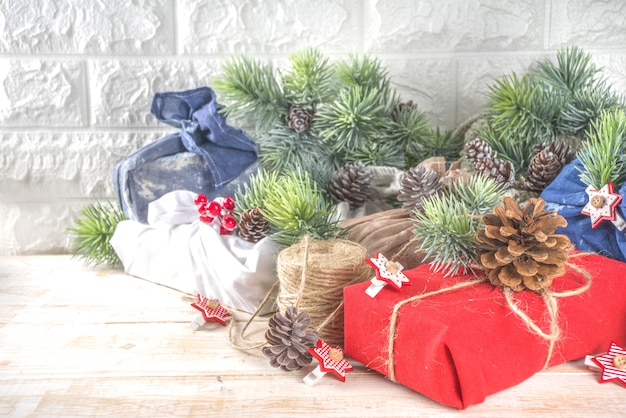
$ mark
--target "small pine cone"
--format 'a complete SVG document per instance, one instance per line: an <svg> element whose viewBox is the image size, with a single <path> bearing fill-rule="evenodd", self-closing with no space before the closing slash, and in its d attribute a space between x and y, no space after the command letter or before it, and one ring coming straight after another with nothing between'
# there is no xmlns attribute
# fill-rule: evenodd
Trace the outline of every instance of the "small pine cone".
<svg viewBox="0 0 626 418"><path fill-rule="evenodd" d="M416 108L416 104L411 100L407 101L409 102L401 102L396 105L390 115L390 118L395 122L397 122L399 114L404 111L405 108Z"/></svg>
<svg viewBox="0 0 626 418"><path fill-rule="evenodd" d="M542 198L531 198L523 210L519 207L518 203L506 196L503 200L504 206L495 206L493 213L483 217L484 228L477 232L478 263L484 268L491 283L497 286L506 286L515 291L526 289L537 291L548 288L552 283L553 279L564 274L571 240L564 234L555 234L557 228L567 226L567 220L553 211L543 210L546 203Z"/></svg>
<svg viewBox="0 0 626 418"><path fill-rule="evenodd" d="M411 211L422 207L424 198L440 191L443 186L437 173L433 170L428 170L423 166L417 166L406 171L402 177L400 182L401 190L397 197L398 201L403 202L402 208Z"/></svg>
<svg viewBox="0 0 626 418"><path fill-rule="evenodd" d="M271 366L287 371L297 370L311 363L312 357L308 349L315 346L317 342L318 336L317 332L307 330L311 323L311 317L305 312L298 312L297 308L293 307L288 307L283 316L279 311L269 319L269 327L265 334L266 339L270 346L263 348L263 353L269 358Z"/></svg>
<svg viewBox="0 0 626 418"><path fill-rule="evenodd" d="M262 214L258 206L246 210L242 213L239 222L239 236L247 241L255 243L268 235L270 231L270 225L266 218Z"/></svg>
<svg viewBox="0 0 626 418"><path fill-rule="evenodd" d="M492 148L485 142L478 137L466 144L466 158L475 168L478 163L484 158L492 158L494 155Z"/></svg>
<svg viewBox="0 0 626 418"><path fill-rule="evenodd" d="M501 184L504 188L508 188L512 187L515 181L515 169L510 161L502 160L496 157L489 157L479 160L474 167L477 172L489 178L494 179L497 183Z"/></svg>
<svg viewBox="0 0 626 418"><path fill-rule="evenodd" d="M532 190L537 191L543 191L557 176L563 167L574 159L575 154L569 145L553 142L549 144L544 143L535 145L533 149L533 156L530 161L527 175L525 181L527 187Z"/></svg>
<svg viewBox="0 0 626 418"><path fill-rule="evenodd" d="M304 132L309 129L313 121L314 113L312 109L303 107L299 105L292 105L289 110L288 114L285 118L285 121L288 126L293 129L298 133Z"/></svg>
<svg viewBox="0 0 626 418"><path fill-rule="evenodd" d="M539 153L543 151L547 153L551 153L555 155L557 161L558 160L561 166L564 166L570 162L575 158L575 152L570 145L560 142L556 142L554 141L548 144L544 143L536 144L533 148L533 157Z"/></svg>
<svg viewBox="0 0 626 418"><path fill-rule="evenodd" d="M329 186L331 197L335 203L348 202L352 210L363 206L369 197L372 187L372 175L370 169L360 162L352 164L346 164L334 174Z"/></svg>

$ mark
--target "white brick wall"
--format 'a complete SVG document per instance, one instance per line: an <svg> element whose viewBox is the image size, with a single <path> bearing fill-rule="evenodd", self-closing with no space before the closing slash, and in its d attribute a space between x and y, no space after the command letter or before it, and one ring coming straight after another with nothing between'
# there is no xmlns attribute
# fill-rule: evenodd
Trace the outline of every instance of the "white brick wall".
<svg viewBox="0 0 626 418"><path fill-rule="evenodd" d="M428 1L394 0L112 0L99 2L78 0L5 0L0 3L0 255L66 252L70 243L66 231L84 203L114 199L111 177L113 166L127 154L171 131L155 121L148 110L154 93L169 90L183 90L209 84L219 69L220 59L234 53L244 53L282 62L291 51L312 45L334 58L354 52L375 54L385 63L401 95L418 103L436 125L449 129L481 109L486 85L504 73L525 70L536 58L551 55L561 46L575 43L587 49L605 69L616 87L626 93L626 2L620 0L435 0Z"/></svg>

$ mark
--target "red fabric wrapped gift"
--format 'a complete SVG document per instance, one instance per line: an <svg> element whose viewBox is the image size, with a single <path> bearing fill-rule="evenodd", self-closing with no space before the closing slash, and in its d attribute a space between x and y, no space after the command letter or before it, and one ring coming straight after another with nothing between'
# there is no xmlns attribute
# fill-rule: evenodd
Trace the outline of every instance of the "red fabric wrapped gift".
<svg viewBox="0 0 626 418"><path fill-rule="evenodd" d="M570 263L580 267L583 273L569 266L565 275L554 280L550 290L558 308L552 315L545 298L532 291L512 292L513 306L505 298L505 291L471 275L444 278L444 274L431 272L429 264L404 272L411 282L410 286L397 290L388 285L373 299L365 293L369 281L344 288L345 317L345 355L442 404L461 409L483 402L487 396L520 383L545 367L581 358L587 355L606 351L612 341L626 345L626 264L596 255L569 258ZM460 283L469 284L461 289L445 290L408 302L411 298L453 286ZM561 335L551 345L548 337L556 330ZM565 297L564 292L584 289L579 295ZM590 287L583 289L590 276L592 280ZM512 312L515 307L519 308L519 313ZM524 316L532 323L529 327Z"/></svg>

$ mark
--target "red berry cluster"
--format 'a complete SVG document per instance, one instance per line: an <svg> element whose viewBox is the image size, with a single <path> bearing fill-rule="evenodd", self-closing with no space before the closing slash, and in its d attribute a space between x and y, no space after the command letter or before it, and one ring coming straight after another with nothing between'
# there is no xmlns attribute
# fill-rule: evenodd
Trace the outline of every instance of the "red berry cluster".
<svg viewBox="0 0 626 418"><path fill-rule="evenodd" d="M199 194L195 197L194 202L200 215L199 220L204 223L211 224L217 219L219 221L220 231L221 235L229 234L236 228L237 222L232 213L235 208L235 201L233 197L229 196L223 197L219 197L214 200L209 202L207 196L203 194Z"/></svg>

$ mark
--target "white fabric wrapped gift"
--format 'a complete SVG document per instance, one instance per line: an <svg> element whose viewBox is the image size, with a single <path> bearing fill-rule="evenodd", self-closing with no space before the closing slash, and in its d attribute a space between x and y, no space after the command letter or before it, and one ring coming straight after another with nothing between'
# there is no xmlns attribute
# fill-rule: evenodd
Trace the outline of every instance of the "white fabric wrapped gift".
<svg viewBox="0 0 626 418"><path fill-rule="evenodd" d="M276 281L276 257L280 247L267 237L254 244L233 235L220 235L218 227L198 221L198 211L194 203L195 193L187 191L173 191L150 203L148 210L148 224L127 220L119 223L112 238L111 243L123 264L126 273L190 294L199 294L220 300L223 305L246 312L254 312ZM262 313L267 313L273 304L266 303Z"/></svg>

